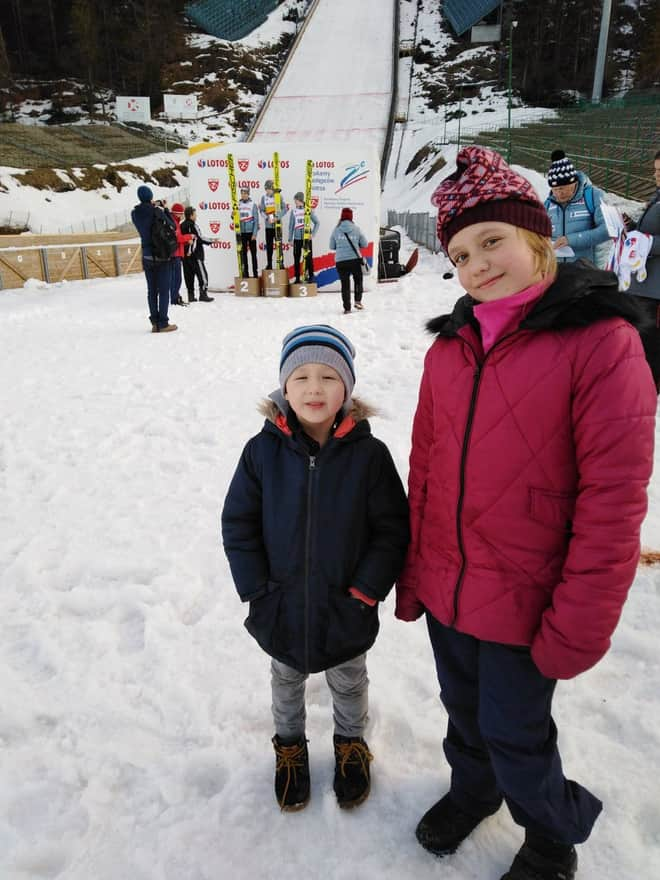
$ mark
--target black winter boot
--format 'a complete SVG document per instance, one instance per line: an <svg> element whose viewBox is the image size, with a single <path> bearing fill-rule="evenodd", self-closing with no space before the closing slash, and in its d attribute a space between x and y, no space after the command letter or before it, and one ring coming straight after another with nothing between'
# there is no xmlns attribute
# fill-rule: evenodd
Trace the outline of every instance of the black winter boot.
<svg viewBox="0 0 660 880"><path fill-rule="evenodd" d="M201 302L213 302L215 298L208 296L208 295L207 291L203 291L200 295L199 300Z"/></svg>
<svg viewBox="0 0 660 880"><path fill-rule="evenodd" d="M364 739L360 737L346 737L335 734L333 739L335 759L334 789L340 808L351 808L359 805L367 799L370 791L370 770L369 763L374 759Z"/></svg>
<svg viewBox="0 0 660 880"><path fill-rule="evenodd" d="M282 739L276 734L272 740L276 755L275 788L276 799L282 811L295 811L303 809L309 801L310 795L310 780L307 742L304 736L291 742Z"/></svg>
<svg viewBox="0 0 660 880"><path fill-rule="evenodd" d="M525 842L517 854L508 872L500 880L573 880L576 874L578 861L575 847L555 842L527 830Z"/></svg>
<svg viewBox="0 0 660 880"><path fill-rule="evenodd" d="M427 850L437 856L445 856L453 853L481 822L486 816L476 816L465 812L453 801L449 792L426 812L418 824L415 832L418 842Z"/></svg>

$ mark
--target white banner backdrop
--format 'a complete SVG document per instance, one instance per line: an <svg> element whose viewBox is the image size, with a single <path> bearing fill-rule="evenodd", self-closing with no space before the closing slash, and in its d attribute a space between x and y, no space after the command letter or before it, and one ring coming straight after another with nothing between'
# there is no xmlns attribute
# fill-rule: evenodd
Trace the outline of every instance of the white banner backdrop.
<svg viewBox="0 0 660 880"><path fill-rule="evenodd" d="M278 150L280 161L280 182L283 199L292 210L294 193L305 190L306 160L313 160L312 205L320 224L313 241L313 265L318 287L325 287L338 281L333 252L329 248L329 239L344 207L352 207L355 222L367 238L368 246L362 252L372 267L372 274L364 278L366 290L375 283L379 234L380 202L379 161L376 148L371 145L361 147L344 144L269 144L240 142L232 144L196 144L189 147L189 169L190 203L197 210L197 221L204 235L215 240L205 253L210 287L217 290L231 289L238 272L227 167L227 153L233 153L237 187L248 186L257 206L264 192L264 181L273 178L273 152ZM288 242L290 211L282 219L284 261L290 278L294 277L293 262L293 245ZM265 234L261 216L258 237L258 262L260 270L266 267Z"/></svg>
<svg viewBox="0 0 660 880"><path fill-rule="evenodd" d="M115 106L115 113L119 121L145 123L151 122L150 99L148 96L137 97L125 96L117 96Z"/></svg>
<svg viewBox="0 0 660 880"><path fill-rule="evenodd" d="M163 96L164 100L164 112L166 116L170 118L191 119L197 117L198 107L197 96L193 95L169 94L165 93Z"/></svg>

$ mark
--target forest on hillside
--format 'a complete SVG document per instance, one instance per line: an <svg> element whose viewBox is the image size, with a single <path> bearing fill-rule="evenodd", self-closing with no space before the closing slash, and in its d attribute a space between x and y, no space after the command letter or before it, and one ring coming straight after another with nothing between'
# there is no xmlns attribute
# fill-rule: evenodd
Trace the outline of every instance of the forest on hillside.
<svg viewBox="0 0 660 880"><path fill-rule="evenodd" d="M102 88L118 93L157 96L161 90L163 68L184 56L185 21L183 11L187 0L5 0L0 5L0 89L24 77L58 78L73 77L86 84L91 96L95 89ZM523 100L539 105L564 101L574 90L590 97L602 9L602 0L502 0L503 38L498 48L494 74L502 86L508 63L508 38L513 35L513 84ZM654 0L613 0L604 95L633 87L646 89L660 86L660 5ZM464 49L467 36L455 43L453 51ZM434 64L441 64L444 57L429 52ZM443 0L435 0L440 15ZM517 26L512 33L510 23L517 20Z"/></svg>

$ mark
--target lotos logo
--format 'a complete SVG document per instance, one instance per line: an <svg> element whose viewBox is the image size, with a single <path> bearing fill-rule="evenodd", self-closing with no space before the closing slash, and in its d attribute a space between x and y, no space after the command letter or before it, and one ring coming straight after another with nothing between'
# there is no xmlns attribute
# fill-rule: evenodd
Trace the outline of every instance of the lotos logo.
<svg viewBox="0 0 660 880"><path fill-rule="evenodd" d="M292 249L292 245L288 243L282 242L282 251L287 252ZM259 242L258 247L259 251L264 251L266 248L266 244L263 242Z"/></svg>
<svg viewBox="0 0 660 880"><path fill-rule="evenodd" d="M245 188L249 190L255 189L259 189L260 185L260 181L256 180L242 180L238 182L238 188L241 189Z"/></svg>
<svg viewBox="0 0 660 880"><path fill-rule="evenodd" d="M227 241L212 241L210 247L216 249L221 249L226 250L231 249L231 243Z"/></svg>
<svg viewBox="0 0 660 880"><path fill-rule="evenodd" d="M228 201L201 201L199 204L199 210L229 210L231 206Z"/></svg>
<svg viewBox="0 0 660 880"><path fill-rule="evenodd" d="M271 160L260 159L257 163L259 169L263 170L267 168L273 168L275 163ZM290 162L287 160L280 160L279 164L280 168L286 169L290 167Z"/></svg>
<svg viewBox="0 0 660 880"><path fill-rule="evenodd" d="M208 184L209 188L212 192L216 192L218 188L219 184L219 179L208 179Z"/></svg>
<svg viewBox="0 0 660 880"><path fill-rule="evenodd" d="M200 158L197 162L198 167L202 168L209 167L226 167L226 159L206 159Z"/></svg>
<svg viewBox="0 0 660 880"><path fill-rule="evenodd" d="M315 168L323 168L332 169L336 166L334 161L317 161L313 164Z"/></svg>
<svg viewBox="0 0 660 880"><path fill-rule="evenodd" d="M249 166L249 159L237 159L237 163L240 171L244 173L248 170Z"/></svg>
<svg viewBox="0 0 660 880"><path fill-rule="evenodd" d="M345 167L346 174L342 177L339 188L334 192L337 194L348 188L348 187L365 179L368 175L370 173L365 160L364 160L359 163Z"/></svg>
<svg viewBox="0 0 660 880"><path fill-rule="evenodd" d="M311 208L314 209L318 206L319 202L319 198L316 196L312 196L310 203Z"/></svg>
<svg viewBox="0 0 660 880"><path fill-rule="evenodd" d="M209 224L210 229L213 234L217 234L220 230L221 224L219 221L210 221Z"/></svg>

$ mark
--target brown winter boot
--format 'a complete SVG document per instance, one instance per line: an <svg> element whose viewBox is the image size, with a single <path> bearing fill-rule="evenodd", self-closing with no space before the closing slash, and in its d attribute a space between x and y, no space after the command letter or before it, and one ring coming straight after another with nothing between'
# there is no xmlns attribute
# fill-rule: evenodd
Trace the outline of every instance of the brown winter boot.
<svg viewBox="0 0 660 880"><path fill-rule="evenodd" d="M297 811L302 809L308 804L310 797L310 781L307 742L304 736L291 742L282 739L276 734L272 740L276 756L276 767L274 787L277 801L282 811Z"/></svg>
<svg viewBox="0 0 660 880"><path fill-rule="evenodd" d="M336 734L333 738L335 757L334 789L339 806L343 808L352 808L361 804L366 800L370 792L370 762L374 759L365 741L362 737L346 737Z"/></svg>

